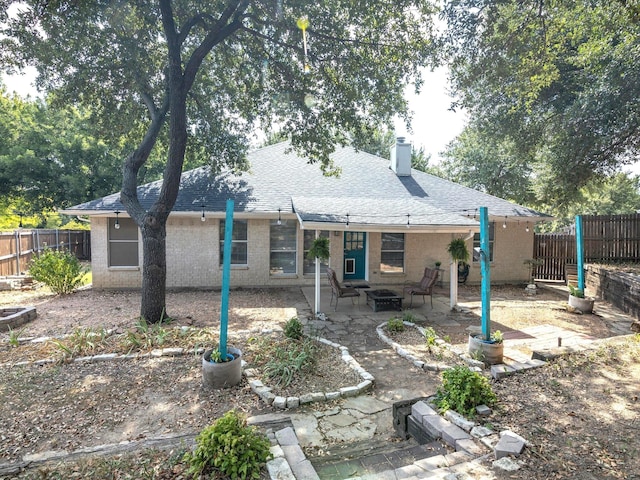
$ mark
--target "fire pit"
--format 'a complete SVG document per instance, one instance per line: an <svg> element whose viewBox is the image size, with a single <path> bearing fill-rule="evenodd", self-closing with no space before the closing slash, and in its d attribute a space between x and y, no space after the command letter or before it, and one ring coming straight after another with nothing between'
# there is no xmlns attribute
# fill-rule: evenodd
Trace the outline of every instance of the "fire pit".
<svg viewBox="0 0 640 480"><path fill-rule="evenodd" d="M0 331L8 331L9 329L13 329L35 319L37 316L36 307L6 307L0 309Z"/></svg>

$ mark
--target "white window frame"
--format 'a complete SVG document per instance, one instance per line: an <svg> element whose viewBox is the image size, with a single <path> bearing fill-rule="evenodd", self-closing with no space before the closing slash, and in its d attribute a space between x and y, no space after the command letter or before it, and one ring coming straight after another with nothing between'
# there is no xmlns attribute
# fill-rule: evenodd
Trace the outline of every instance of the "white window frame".
<svg viewBox="0 0 640 480"><path fill-rule="evenodd" d="M280 221L280 223L276 220L272 220L270 223L270 234L269 238L270 242L269 252L270 250L269 271L271 276L293 276L297 275L297 269L298 265L297 258L298 237L297 232L298 230L296 222L291 221ZM291 229L294 240L294 244L293 248L278 249L274 249L271 240L274 229ZM274 268L273 260L274 254L284 254L290 254L293 261L293 271L289 272L279 271Z"/></svg>
<svg viewBox="0 0 640 480"><path fill-rule="evenodd" d="M405 267L406 235L403 233L385 232L381 232L381 241L380 245L381 250L380 261L380 272L386 274L399 274L405 272ZM383 253L402 253L402 266L401 271L395 270L389 270L384 268L383 257ZM384 249L384 239L385 235L402 235L402 249Z"/></svg>
<svg viewBox="0 0 640 480"><path fill-rule="evenodd" d="M245 261L242 263L234 263L233 254L231 258L231 265L237 267L244 267L248 266L248 220L240 219L233 219L233 237L238 230L236 226L241 223L245 225L246 238L242 239L232 238L232 254L234 245L245 244ZM223 263L224 245L223 226L226 220L221 218L219 225L219 257L219 263L221 267Z"/></svg>
<svg viewBox="0 0 640 480"><path fill-rule="evenodd" d="M108 220L108 251L107 260L108 268L113 269L124 269L139 268L140 259L139 256L139 229L132 218L125 217L110 217ZM116 246L123 246L128 244L133 245L135 253L135 263L114 262L114 256L118 254L113 249L117 250ZM125 232L135 232L135 238L113 238L117 231L117 236L122 237ZM119 226L119 228L116 228L116 221Z"/></svg>

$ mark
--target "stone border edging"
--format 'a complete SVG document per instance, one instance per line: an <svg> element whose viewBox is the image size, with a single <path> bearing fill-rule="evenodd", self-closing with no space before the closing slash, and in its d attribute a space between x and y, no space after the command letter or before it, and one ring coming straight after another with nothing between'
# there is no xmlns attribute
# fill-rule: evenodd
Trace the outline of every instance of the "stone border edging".
<svg viewBox="0 0 640 480"><path fill-rule="evenodd" d="M383 329L387 322L383 322L375 328L380 339L385 343L393 348L399 356L413 363L413 365L426 371L433 371L437 372L447 370L454 367L443 363L430 363L424 362L406 350L399 344L395 342L386 335ZM450 344L439 337L436 337L436 344L441 347L446 349L457 355L463 361L473 370L480 371L484 367L484 363L471 358L464 352L459 352ZM405 326L416 328L424 337L426 329L412 322L402 321Z"/></svg>
<svg viewBox="0 0 640 480"><path fill-rule="evenodd" d="M325 401L357 396L373 388L375 380L374 376L365 370L350 354L346 347L321 337L309 337L318 342L340 350L342 360L354 371L359 375L362 381L356 385L343 387L333 392L315 392L304 394L299 397L287 397L277 396L272 393L272 388L263 384L257 377L257 371L253 369L245 369L246 361L242 361L243 372L253 392L257 394L264 402L278 409L296 408L302 405L314 402ZM204 353L206 347L201 347L193 351L178 347L151 350L149 353L123 354L112 353L72 358L68 363L89 363L113 360L135 360L165 357L174 357L190 355L198 356ZM8 364L0 364L0 368L21 366L54 364L60 361L59 359L41 359L33 361L25 361ZM236 333L253 333L270 334L283 329L276 329L247 330ZM30 343L40 343L54 339L54 337L41 337L29 340Z"/></svg>
<svg viewBox="0 0 640 480"><path fill-rule="evenodd" d="M341 345L321 337L310 337L318 342L340 350L341 354L341 359L354 371L359 375L362 380L358 385L353 386L341 387L338 391L330 392L315 392L304 394L299 397L294 396L290 397L277 396L272 393L272 388L263 384L260 380L256 378L257 372L253 369L246 369L244 373L248 380L252 391L258 395L263 401L277 409L283 410L297 407L314 402L326 401L357 396L367 391L373 387L375 380L374 376L361 367L359 363L350 355L347 347Z"/></svg>

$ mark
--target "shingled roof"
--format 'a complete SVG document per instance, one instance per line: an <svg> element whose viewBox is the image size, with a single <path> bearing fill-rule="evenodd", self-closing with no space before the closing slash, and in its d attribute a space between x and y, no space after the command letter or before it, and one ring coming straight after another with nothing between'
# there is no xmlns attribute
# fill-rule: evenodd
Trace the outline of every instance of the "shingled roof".
<svg viewBox="0 0 640 480"><path fill-rule="evenodd" d="M340 176L324 176L318 165L310 164L291 150L287 141L255 150L248 154L250 170L236 174L227 170L213 177L206 166L182 173L180 189L172 215L201 213L203 204L207 215L221 217L224 213L227 198L235 199L235 214L239 217L272 217L280 210L283 216L294 212L305 228L348 228L347 221L354 226L387 229L409 224L413 228L425 227L430 230L447 226L447 231L477 229L478 222L472 217L480 206L487 206L491 216L533 222L550 217L539 212L417 170L412 169L411 176L399 177L390 169L388 160L349 147L339 148L331 156L334 165L340 169ZM77 215L105 215L124 210L117 193L66 209L63 213ZM157 181L138 187L138 195L142 205L148 209L158 196L161 182Z"/></svg>

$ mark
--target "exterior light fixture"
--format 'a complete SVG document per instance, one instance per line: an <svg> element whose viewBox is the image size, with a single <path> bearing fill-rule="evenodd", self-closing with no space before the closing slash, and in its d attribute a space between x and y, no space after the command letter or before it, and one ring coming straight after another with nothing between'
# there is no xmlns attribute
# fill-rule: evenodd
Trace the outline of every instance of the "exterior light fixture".
<svg viewBox="0 0 640 480"><path fill-rule="evenodd" d="M527 222L525 231L528 232L530 231L529 224L529 222Z"/></svg>
<svg viewBox="0 0 640 480"><path fill-rule="evenodd" d="M346 216L347 220L346 221L346 228L349 228L349 215L347 212Z"/></svg>
<svg viewBox="0 0 640 480"><path fill-rule="evenodd" d="M507 228L506 219L507 221L507 216L505 216L505 219L504 219L502 227L505 229Z"/></svg>
<svg viewBox="0 0 640 480"><path fill-rule="evenodd" d="M120 229L119 218L120 211L116 210L115 212L116 218L114 226L115 230Z"/></svg>
<svg viewBox="0 0 640 480"><path fill-rule="evenodd" d="M201 214L201 222L205 222L206 221L205 212L205 206L203 203L201 206L202 211Z"/></svg>
<svg viewBox="0 0 640 480"><path fill-rule="evenodd" d="M278 216L277 225L282 225L281 214L281 208L278 208Z"/></svg>
<svg viewBox="0 0 640 480"><path fill-rule="evenodd" d="M17 227L22 228L23 228L23 215L24 215L21 211L19 214L20 219L19 222L19 226Z"/></svg>
<svg viewBox="0 0 640 480"><path fill-rule="evenodd" d="M406 227L409 228L410 228L410 214L406 214L407 218L407 222Z"/></svg>

